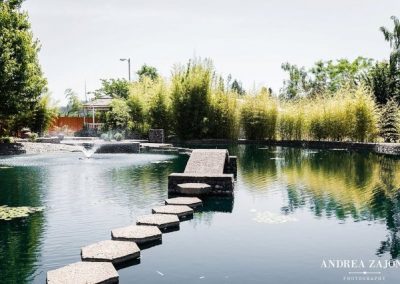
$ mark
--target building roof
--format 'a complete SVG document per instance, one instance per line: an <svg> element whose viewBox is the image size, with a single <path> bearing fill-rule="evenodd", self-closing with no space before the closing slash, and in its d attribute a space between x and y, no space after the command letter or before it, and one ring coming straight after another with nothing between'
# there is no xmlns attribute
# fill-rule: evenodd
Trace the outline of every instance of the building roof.
<svg viewBox="0 0 400 284"><path fill-rule="evenodd" d="M102 96L104 97L100 97L96 98L93 100L83 104L83 107L86 109L105 110L109 110L111 106L110 105L112 101L112 98L108 96Z"/></svg>

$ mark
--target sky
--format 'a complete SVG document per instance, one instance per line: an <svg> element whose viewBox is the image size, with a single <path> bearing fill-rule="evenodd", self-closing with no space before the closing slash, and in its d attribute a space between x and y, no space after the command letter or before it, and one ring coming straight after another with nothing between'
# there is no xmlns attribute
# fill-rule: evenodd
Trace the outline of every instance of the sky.
<svg viewBox="0 0 400 284"><path fill-rule="evenodd" d="M344 58L352 59L361 56L382 60L388 57L390 49L379 30L380 26L393 27L389 16L396 15L400 17L400 0L189 0L26 0L23 7L29 14L34 35L42 43L39 58L53 98L60 104L65 103L64 89L71 88L84 100L85 81L88 92L100 88L100 78L128 78L128 62L121 62L119 58L131 58L132 80L137 78L135 73L144 63L156 67L163 77L170 78L173 64L184 64L192 57L211 58L218 73L225 77L229 74L241 81L246 89L253 89L266 85L278 92L287 76L280 68L283 62L309 67L316 61Z"/></svg>

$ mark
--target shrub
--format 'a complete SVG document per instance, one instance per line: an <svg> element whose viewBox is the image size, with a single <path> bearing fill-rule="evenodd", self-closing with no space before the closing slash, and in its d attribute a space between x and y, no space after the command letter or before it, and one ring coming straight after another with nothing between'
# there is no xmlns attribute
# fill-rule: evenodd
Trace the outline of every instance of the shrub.
<svg viewBox="0 0 400 284"><path fill-rule="evenodd" d="M125 100L121 99L113 99L111 105L111 110L106 113L105 124L106 129L113 130L119 130L126 129L128 125L130 118L129 112L129 108Z"/></svg>
<svg viewBox="0 0 400 284"><path fill-rule="evenodd" d="M39 135L37 133L33 132L32 132L29 139L31 142L34 142L38 139Z"/></svg>
<svg viewBox="0 0 400 284"><path fill-rule="evenodd" d="M276 101L273 99L269 93L265 91L261 91L260 93L254 96L248 95L246 98L241 110L241 120L245 134L246 138L254 140L261 139L274 139L276 136L276 130L277 118L278 114Z"/></svg>
<svg viewBox="0 0 400 284"><path fill-rule="evenodd" d="M120 133L118 132L114 134L114 139L117 141L121 141L123 139L123 135Z"/></svg>
<svg viewBox="0 0 400 284"><path fill-rule="evenodd" d="M102 133L100 137L102 140L106 141L110 141L110 135L107 133Z"/></svg>
<svg viewBox="0 0 400 284"><path fill-rule="evenodd" d="M12 137L0 137L0 143L4 143L6 144L10 143L14 143L14 138Z"/></svg>

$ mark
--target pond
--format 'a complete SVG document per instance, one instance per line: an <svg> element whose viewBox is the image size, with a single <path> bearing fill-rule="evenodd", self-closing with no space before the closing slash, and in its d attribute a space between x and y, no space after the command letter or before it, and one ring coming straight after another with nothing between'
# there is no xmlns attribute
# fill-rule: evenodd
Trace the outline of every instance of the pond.
<svg viewBox="0 0 400 284"><path fill-rule="evenodd" d="M208 198L202 210L194 214L193 219L181 223L180 230L164 234L162 244L143 250L140 263L120 269L120 283L339 283L366 271L370 277L384 277L387 283L398 283L400 279L400 265L388 267L369 267L371 261L383 265L386 260L397 260L400 250L400 193L400 163L399 159L367 153L328 150L312 150L250 145L229 146L230 153L238 156L238 173L234 198ZM95 154L91 159L83 159L81 152L8 157L0 159L0 205L45 207L42 212L35 212L24 218L0 222L0 274L2 283L44 283L48 271L80 260L80 247L102 240L110 239L110 230L133 223L136 216L150 213L151 208L167 199L167 177L170 173L183 171L188 157L171 154ZM351 267L338 267L346 260L356 260L358 265Z"/></svg>

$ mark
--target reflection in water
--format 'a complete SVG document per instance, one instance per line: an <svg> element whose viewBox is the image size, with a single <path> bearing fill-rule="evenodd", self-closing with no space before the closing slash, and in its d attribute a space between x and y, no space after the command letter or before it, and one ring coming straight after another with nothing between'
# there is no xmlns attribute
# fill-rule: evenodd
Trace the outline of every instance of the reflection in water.
<svg viewBox="0 0 400 284"><path fill-rule="evenodd" d="M272 283L324 283L328 276L318 267L322 257L332 255L350 255L370 259L375 253L383 258L400 258L400 238L398 232L400 225L400 160L371 154L341 151L307 150L273 147L229 146L230 154L238 156L238 175L234 198L215 197L204 200L204 207L195 213L193 219L182 223L179 232L163 235L163 243L143 252L143 263L119 270L120 283L158 283L161 277L156 271L162 271L167 281L175 283L193 283L205 274L208 283L253 283L266 278ZM153 206L162 204L167 197L167 175L173 172L182 172L188 158L183 156L150 154L128 155L95 155L90 159L79 160L81 153L26 156L1 159L6 168L0 168L0 203L12 206L46 206L45 211L24 219L0 222L0 282L21 283L44 283L46 271L78 261L80 248L91 243L110 238L110 230L134 223L138 215L149 214ZM400 276L394 275L391 283L398 282ZM353 246L360 238L363 233L362 244ZM339 278L332 278L330 283L337 283ZM330 246L326 245L326 237L330 237ZM308 282L310 273L316 278Z"/></svg>
<svg viewBox="0 0 400 284"><path fill-rule="evenodd" d="M40 212L31 215L26 218L15 219L10 221L4 221L0 220L0 259L1 283L29 283L33 277L35 272L41 244L41 238L44 225L44 212ZM43 206L41 184L45 178L45 172L41 172L31 168L12 168L4 171L0 170L0 205L19 206Z"/></svg>
<svg viewBox="0 0 400 284"><path fill-rule="evenodd" d="M342 151L315 151L287 148L267 148L259 149L255 146L248 146L237 151L243 182L254 191L267 191L277 180L284 183L286 190L287 204L281 207L282 214L291 214L297 209L307 207L316 217L334 217L343 221L350 218L357 222L362 220L373 221L385 221L388 232L387 239L382 242L376 254L380 256L387 253L394 259L399 257L400 249L400 237L398 232L400 228L400 165L398 160L392 157L380 156L368 153L361 153Z"/></svg>

